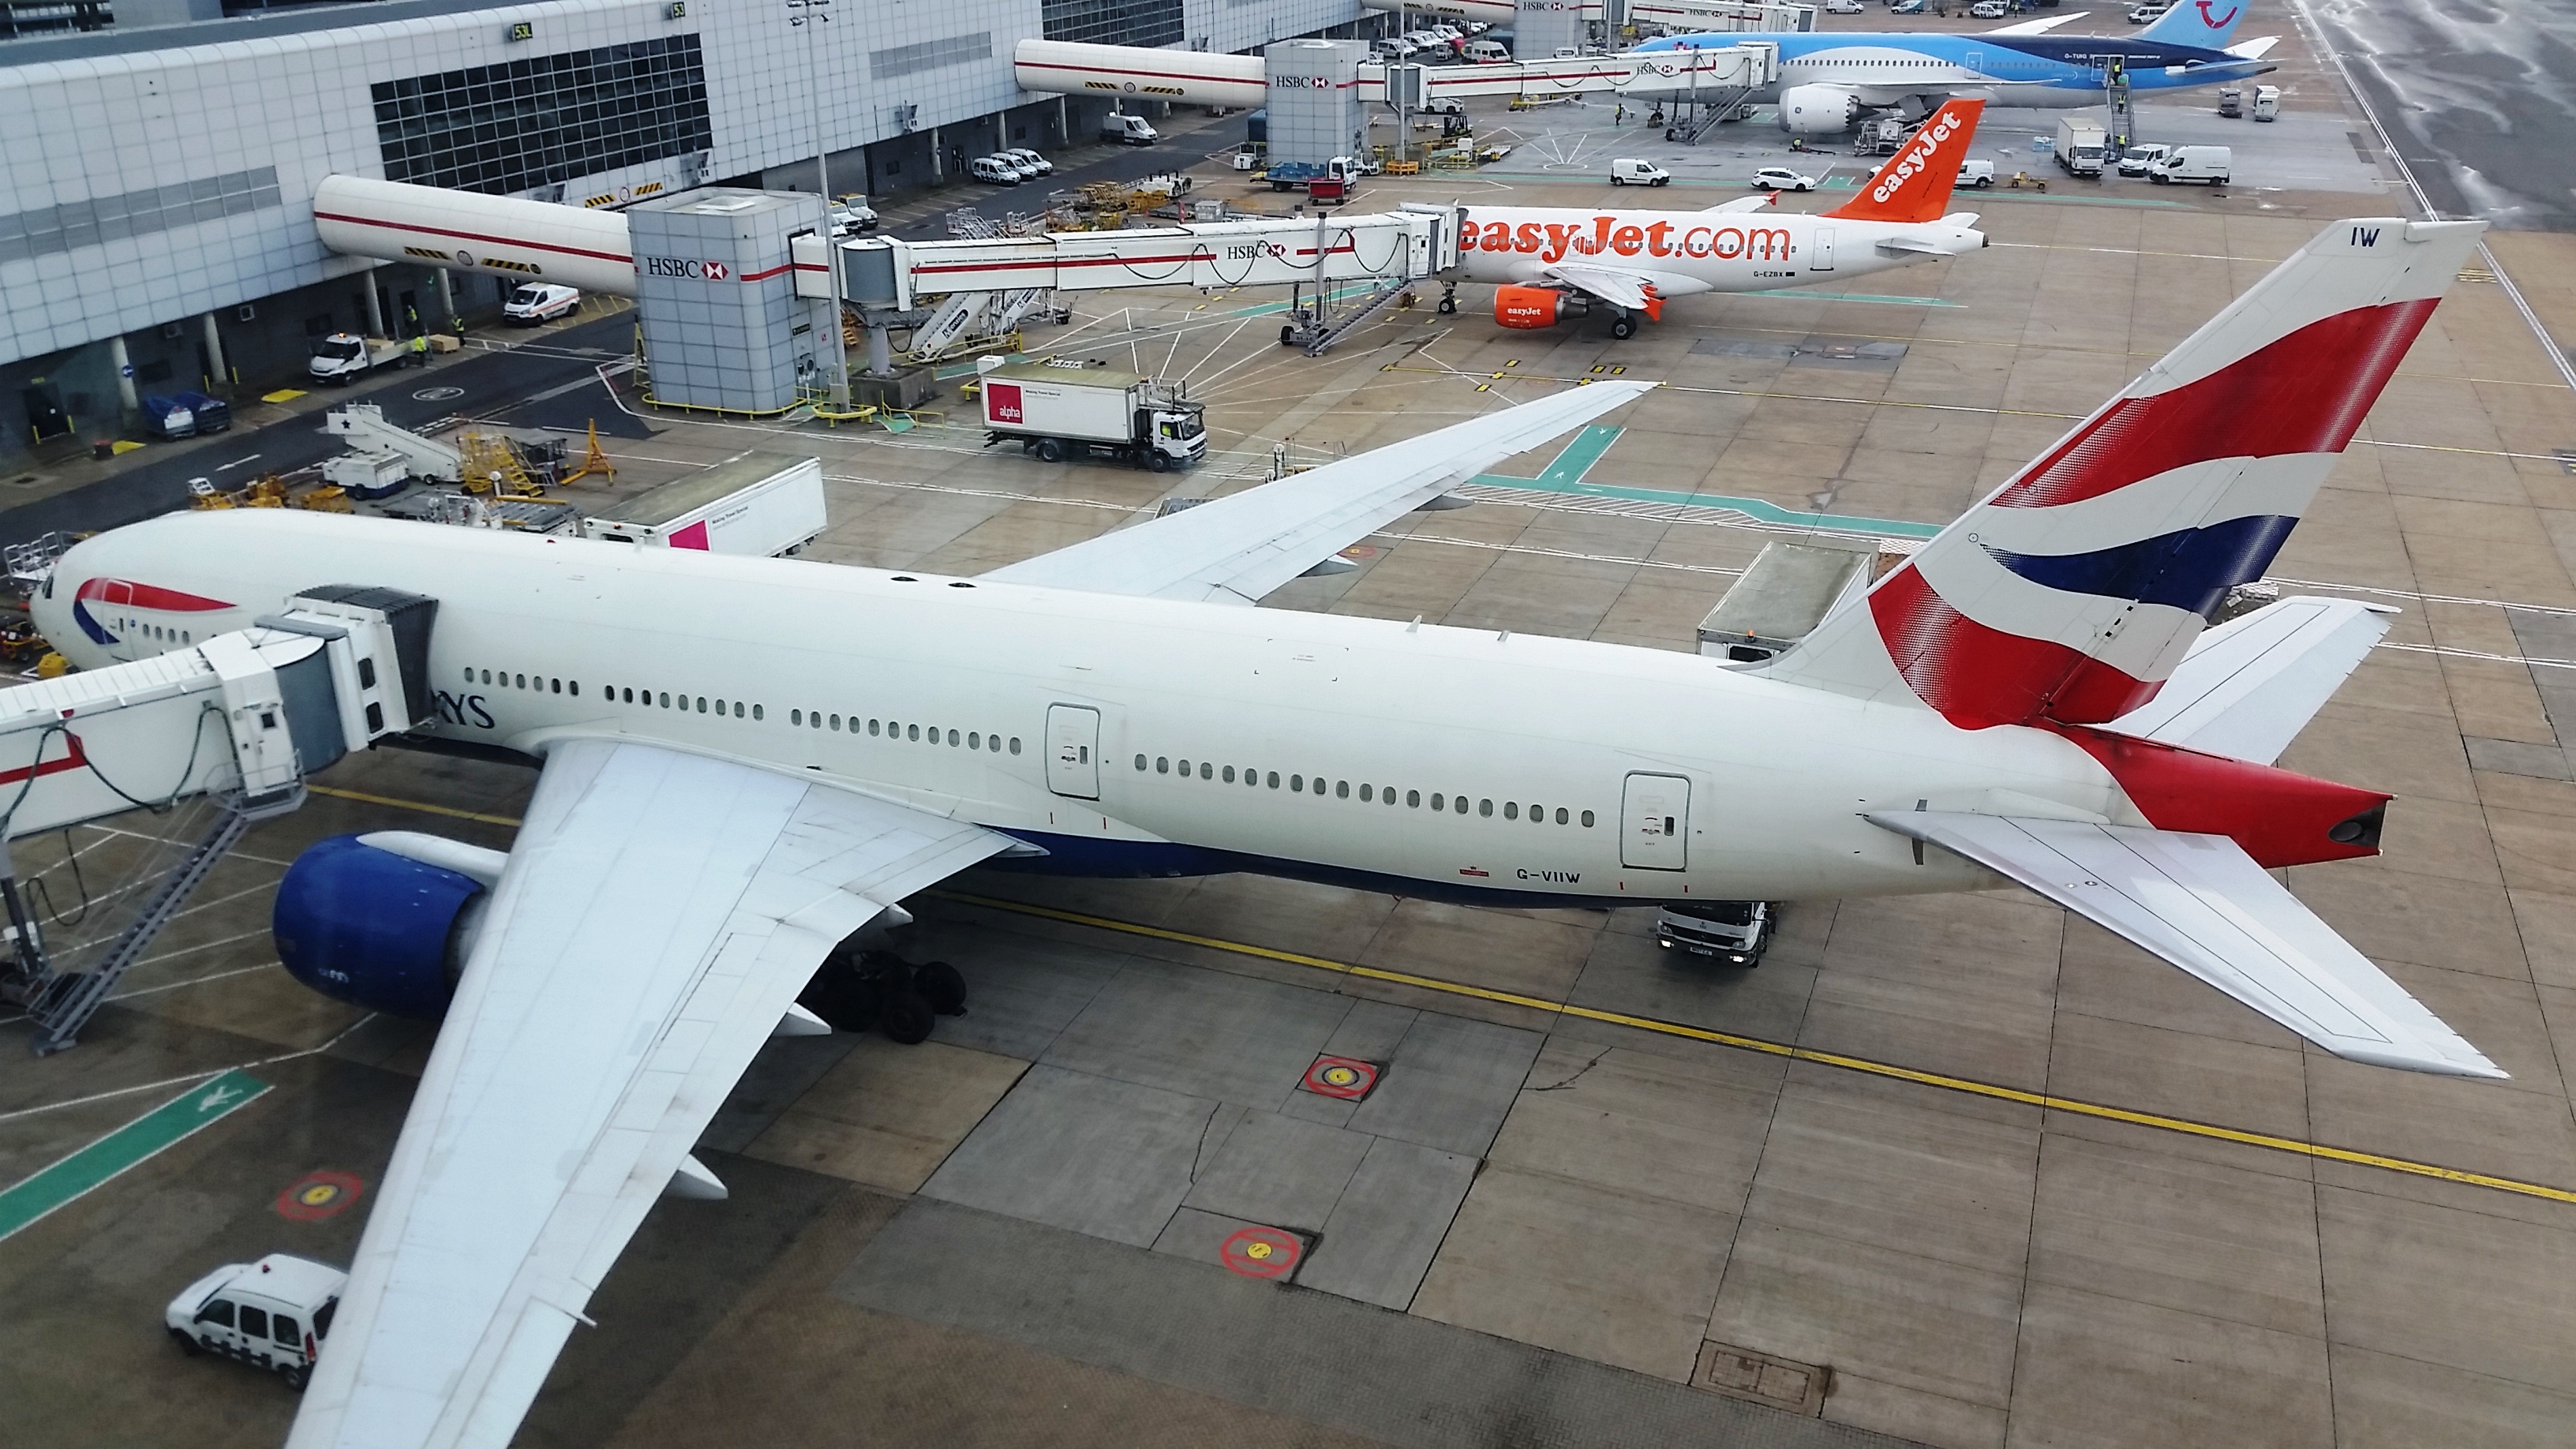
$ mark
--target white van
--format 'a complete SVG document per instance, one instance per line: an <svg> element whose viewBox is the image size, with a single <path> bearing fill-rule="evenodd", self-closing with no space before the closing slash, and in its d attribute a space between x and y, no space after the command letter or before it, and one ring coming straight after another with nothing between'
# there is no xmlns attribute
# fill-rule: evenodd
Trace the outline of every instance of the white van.
<svg viewBox="0 0 2576 1449"><path fill-rule="evenodd" d="M2250 118L2258 122L2273 122L2277 120L2281 96L2280 88L2273 85L2259 85L2255 91Z"/></svg>
<svg viewBox="0 0 2576 1449"><path fill-rule="evenodd" d="M1511 62L1511 55L1508 49L1499 42L1480 39L1466 45L1463 52L1464 58L1472 64L1499 64Z"/></svg>
<svg viewBox="0 0 2576 1449"><path fill-rule="evenodd" d="M2232 171L2232 149L2224 146L2182 146L2175 149L2149 170L2148 177L2153 183L2197 182L2215 186L2228 185Z"/></svg>
<svg viewBox="0 0 2576 1449"><path fill-rule="evenodd" d="M1961 162L1955 182L1956 187L1970 187L1989 189L1995 184L1996 168L1992 160L1968 159Z"/></svg>
<svg viewBox="0 0 2576 1449"><path fill-rule="evenodd" d="M1662 186L1668 184L1670 176L1666 170L1648 161L1635 158L1618 158L1611 161L1609 178L1612 185L1631 185Z"/></svg>
<svg viewBox="0 0 2576 1449"><path fill-rule="evenodd" d="M183 1290L165 1309L165 1327L178 1346L191 1356L212 1351L279 1373L291 1390L303 1390L322 1341L326 1339L348 1275L324 1264L282 1254L270 1254L253 1264L226 1264Z"/></svg>
<svg viewBox="0 0 2576 1449"><path fill-rule="evenodd" d="M1114 113L1103 118L1100 133L1102 140L1107 143L1143 146L1152 144L1159 139L1158 135L1142 116L1123 113Z"/></svg>
<svg viewBox="0 0 2576 1449"><path fill-rule="evenodd" d="M2117 165L2120 175L2144 177L2175 148L2168 143L2142 143L2129 146L2123 153Z"/></svg>
<svg viewBox="0 0 2576 1449"><path fill-rule="evenodd" d="M577 289L557 284L523 283L511 293L503 308L505 319L518 324L532 326L573 315L580 308L581 296Z"/></svg>

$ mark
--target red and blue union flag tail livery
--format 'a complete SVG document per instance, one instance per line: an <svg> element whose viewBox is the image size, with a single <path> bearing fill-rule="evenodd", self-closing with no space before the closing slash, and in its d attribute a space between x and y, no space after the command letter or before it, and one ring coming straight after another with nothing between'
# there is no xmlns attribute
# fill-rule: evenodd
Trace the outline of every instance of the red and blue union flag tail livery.
<svg viewBox="0 0 2576 1449"><path fill-rule="evenodd" d="M1868 697L1919 701L1962 728L2110 722L2153 699L2231 587L2262 577L2476 243L2483 223L2380 220L2339 222L2286 261L2023 470L1769 668L1771 677Z"/></svg>

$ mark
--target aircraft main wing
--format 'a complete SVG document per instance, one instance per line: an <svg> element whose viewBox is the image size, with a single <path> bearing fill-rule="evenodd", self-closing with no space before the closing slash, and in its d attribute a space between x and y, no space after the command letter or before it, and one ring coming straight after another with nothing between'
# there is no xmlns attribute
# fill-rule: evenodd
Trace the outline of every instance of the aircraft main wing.
<svg viewBox="0 0 2576 1449"><path fill-rule="evenodd" d="M1659 384L1650 382L1609 382L1582 386L1300 473L983 574L987 580L1126 595L1251 604L1376 529L1429 501L1451 486L1631 401Z"/></svg>
<svg viewBox="0 0 2576 1449"><path fill-rule="evenodd" d="M2355 1061L2436 1074L2488 1078L2507 1075L2352 947L2227 837L2060 820L2011 818L1964 813L1888 811L1866 817L1886 829L1944 848L2008 877L2152 952L2327 1050Z"/></svg>
<svg viewBox="0 0 2576 1449"><path fill-rule="evenodd" d="M1018 843L988 830L779 773L634 742L574 739L555 746L482 924L375 1202L333 1328L289 1438L289 1448L507 1445L595 1289L738 1078L832 946L903 896Z"/></svg>
<svg viewBox="0 0 2576 1449"><path fill-rule="evenodd" d="M2063 15L2011 24L1980 33L1987 35L2003 37L2041 35L2084 18L2090 12L2074 12Z"/></svg>

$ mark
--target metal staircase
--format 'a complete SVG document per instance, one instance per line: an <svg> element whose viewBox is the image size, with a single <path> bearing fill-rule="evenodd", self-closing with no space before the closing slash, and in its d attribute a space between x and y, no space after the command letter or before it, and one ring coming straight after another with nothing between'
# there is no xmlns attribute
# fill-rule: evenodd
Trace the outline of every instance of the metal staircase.
<svg viewBox="0 0 2576 1449"><path fill-rule="evenodd" d="M255 822L295 810L306 796L300 779L289 791L248 804L236 790L215 798L215 818L210 828L156 879L130 921L107 947L96 964L85 970L55 973L43 964L41 950L22 950L21 962L33 959L36 978L28 995L27 1014L36 1030L30 1045L37 1056L49 1055L74 1045L80 1032L117 985L211 871ZM37 931L10 879L5 895L17 941L33 945Z"/></svg>
<svg viewBox="0 0 2576 1449"><path fill-rule="evenodd" d="M1308 357L1320 356L1352 332L1372 321L1406 297L1414 283L1410 276L1398 275L1379 284L1347 311L1334 315L1329 292L1317 287L1312 307L1293 306L1281 331L1281 344L1301 346Z"/></svg>
<svg viewBox="0 0 2576 1449"><path fill-rule="evenodd" d="M1758 88L1753 86L1731 86L1718 91L1713 99L1694 98L1689 104L1692 114L1679 120L1673 128L1674 138L1686 144L1696 145L1707 137L1716 127L1735 114Z"/></svg>

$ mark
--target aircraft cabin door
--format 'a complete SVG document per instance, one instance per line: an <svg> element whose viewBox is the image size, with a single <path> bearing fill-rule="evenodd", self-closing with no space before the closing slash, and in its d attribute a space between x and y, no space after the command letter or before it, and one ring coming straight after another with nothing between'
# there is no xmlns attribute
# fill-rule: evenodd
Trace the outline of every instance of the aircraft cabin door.
<svg viewBox="0 0 2576 1449"><path fill-rule="evenodd" d="M1690 784L1685 777L1634 772L1626 777L1623 801L1621 858L1625 868L1685 870Z"/></svg>
<svg viewBox="0 0 2576 1449"><path fill-rule="evenodd" d="M1057 704L1049 707L1047 717L1047 778L1050 791L1069 798L1099 799L1099 710L1087 707Z"/></svg>
<svg viewBox="0 0 2576 1449"><path fill-rule="evenodd" d="M1830 271L1834 269L1834 227L1820 226L1815 229L1811 247L1809 270L1815 272Z"/></svg>

